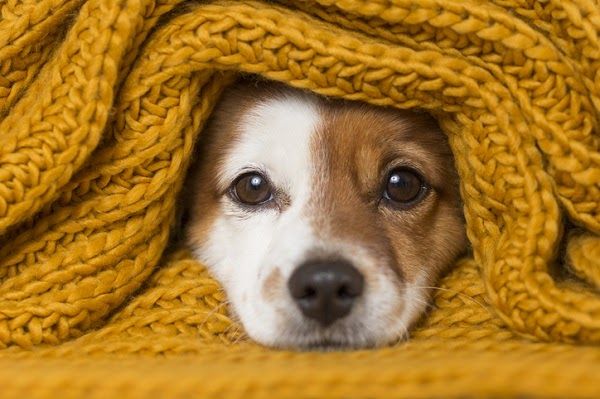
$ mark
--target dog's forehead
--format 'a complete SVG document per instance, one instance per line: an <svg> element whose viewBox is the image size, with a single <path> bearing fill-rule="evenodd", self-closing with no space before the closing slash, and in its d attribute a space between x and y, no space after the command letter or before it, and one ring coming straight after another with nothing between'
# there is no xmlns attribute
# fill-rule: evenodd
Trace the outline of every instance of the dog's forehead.
<svg viewBox="0 0 600 399"><path fill-rule="evenodd" d="M446 139L436 122L429 114L410 111L370 106L365 103L325 102L321 109L321 118L317 133L313 139L313 152L321 152L317 159L325 159L330 170L343 175L353 175L360 186L378 184L382 172L391 165L405 165L419 170L430 179L432 184L442 185L452 167L452 155Z"/></svg>
<svg viewBox="0 0 600 399"><path fill-rule="evenodd" d="M264 172L276 183L284 185L289 189L298 184L306 185L311 169L310 140L321 120L316 99L308 95L293 93L280 93L272 97L259 97L247 105L235 124L236 135L234 142L224 160L219 179L222 184L227 184L244 170L252 170L257 169Z"/></svg>
<svg viewBox="0 0 600 399"><path fill-rule="evenodd" d="M220 112L221 118L231 118L230 127L235 131L227 152L221 160L218 175L219 184L223 189L244 170L261 170L283 189L305 188L323 181L314 178L322 168L334 166L347 170L343 173L360 175L359 184L375 183L382 166L402 153L411 158L429 174L442 176L438 169L443 165L446 158L447 145L439 145L443 139L432 118L425 114L381 108L358 103L324 99L313 94L278 86L259 89L243 86L231 92L225 106L227 112Z"/></svg>

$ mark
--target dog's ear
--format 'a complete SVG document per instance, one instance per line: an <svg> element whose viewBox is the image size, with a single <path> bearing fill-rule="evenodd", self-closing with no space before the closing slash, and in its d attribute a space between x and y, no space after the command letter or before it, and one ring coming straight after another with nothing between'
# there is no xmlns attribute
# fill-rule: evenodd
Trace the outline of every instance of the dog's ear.
<svg viewBox="0 0 600 399"><path fill-rule="evenodd" d="M171 229L169 239L169 245L182 245L185 241L185 231L189 219L191 203L194 197L192 180L197 178L197 154L200 143L196 143L196 147L191 158L189 167L186 172L183 185L177 201L174 218L171 225Z"/></svg>
<svg viewBox="0 0 600 399"><path fill-rule="evenodd" d="M171 227L170 238L169 240L171 244L179 245L184 242L185 236L184 230L186 225L189 218L189 208L184 201L180 201L177 207L174 220Z"/></svg>

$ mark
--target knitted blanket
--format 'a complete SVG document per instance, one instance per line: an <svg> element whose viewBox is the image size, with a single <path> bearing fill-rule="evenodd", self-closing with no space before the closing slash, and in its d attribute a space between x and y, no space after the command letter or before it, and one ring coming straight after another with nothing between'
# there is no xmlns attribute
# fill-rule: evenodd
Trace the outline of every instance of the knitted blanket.
<svg viewBox="0 0 600 399"><path fill-rule="evenodd" d="M5 0L0 3L0 365L0 390L2 397L192 397L463 397L467 396L598 397L600 390L600 73L600 5L597 0L303 0L288 1L74 0ZM434 113L448 136L456 159L472 255L459 261L437 289L432 310L407 342L383 349L335 353L299 353L269 350L248 341L239 325L228 317L225 295L203 266L192 260L186 249L168 245L181 187L196 140L222 89L239 73L252 73L322 94L401 108L422 108Z"/></svg>

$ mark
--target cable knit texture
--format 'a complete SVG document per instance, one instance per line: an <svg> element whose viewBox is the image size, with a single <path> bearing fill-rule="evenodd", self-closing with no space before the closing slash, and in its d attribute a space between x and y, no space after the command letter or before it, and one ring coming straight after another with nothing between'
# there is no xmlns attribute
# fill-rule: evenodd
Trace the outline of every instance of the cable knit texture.
<svg viewBox="0 0 600 399"><path fill-rule="evenodd" d="M3 397L125 397L376 397L447 397L519 395L523 397L597 397L600 377L600 55L600 6L597 0L307 0L283 1L81 0L5 0L0 3L0 347L0 383ZM187 250L168 247L182 183L196 141L222 89L239 73L252 73L325 95L401 108L422 108L434 113L448 135L459 172L472 257L460 260L435 293L434 307L408 342L383 349L335 353L297 353L264 349L248 341L240 327L228 317L225 294L201 265L191 259Z"/></svg>

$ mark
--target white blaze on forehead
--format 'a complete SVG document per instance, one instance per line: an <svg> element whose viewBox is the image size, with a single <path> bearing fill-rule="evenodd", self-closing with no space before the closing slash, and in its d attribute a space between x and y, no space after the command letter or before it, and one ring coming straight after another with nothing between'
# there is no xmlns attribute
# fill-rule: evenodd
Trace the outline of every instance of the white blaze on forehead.
<svg viewBox="0 0 600 399"><path fill-rule="evenodd" d="M267 98L253 105L241 119L237 127L240 133L231 151L227 156L218 178L222 187L228 186L242 170L257 168L267 174L275 186L282 189L297 200L296 195L303 193L305 198L310 188L310 176L312 169L310 155L310 137L314 133L319 121L319 114L316 102L313 97L299 93L285 93L273 98Z"/></svg>

